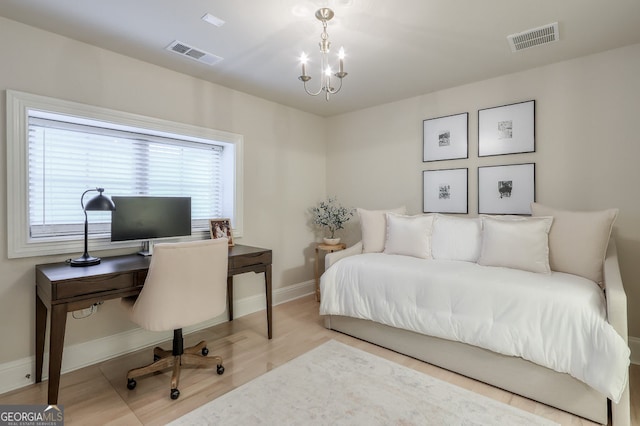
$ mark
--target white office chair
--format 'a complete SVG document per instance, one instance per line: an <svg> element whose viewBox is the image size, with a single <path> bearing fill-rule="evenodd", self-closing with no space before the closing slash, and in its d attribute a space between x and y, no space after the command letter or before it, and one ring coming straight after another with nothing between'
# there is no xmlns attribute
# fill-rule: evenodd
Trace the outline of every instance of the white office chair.
<svg viewBox="0 0 640 426"><path fill-rule="evenodd" d="M216 367L218 375L224 373L221 356L207 357L208 351L205 340L192 347L184 349L183 344L182 328L199 323L223 313L226 309L228 257L228 240L224 238L191 242L156 244L144 286L137 298L122 298L122 303L128 311L131 320L143 328L152 331L161 331L174 330L173 349L169 351L156 347L154 351L154 362L146 366L130 370L127 375L127 388L134 389L137 383L134 378L173 367L171 382L171 399L177 399L180 394L178 388L180 367L185 365Z"/></svg>

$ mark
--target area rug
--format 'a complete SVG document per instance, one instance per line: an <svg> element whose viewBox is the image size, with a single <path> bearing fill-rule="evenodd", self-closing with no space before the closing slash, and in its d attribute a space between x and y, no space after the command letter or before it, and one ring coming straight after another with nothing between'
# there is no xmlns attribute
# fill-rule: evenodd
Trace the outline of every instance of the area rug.
<svg viewBox="0 0 640 426"><path fill-rule="evenodd" d="M422 373L341 343L331 340L204 405L169 424L174 426L201 425L431 425L556 425L556 423L434 378Z"/></svg>

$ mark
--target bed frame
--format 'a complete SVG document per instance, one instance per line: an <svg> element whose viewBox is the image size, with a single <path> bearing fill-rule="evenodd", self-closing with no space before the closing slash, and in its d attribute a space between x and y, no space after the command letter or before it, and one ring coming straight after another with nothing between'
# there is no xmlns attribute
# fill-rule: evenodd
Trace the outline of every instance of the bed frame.
<svg viewBox="0 0 640 426"><path fill-rule="evenodd" d="M610 409L613 426L630 426L630 400L628 383L619 404L612 403L603 395L584 383L565 373L560 373L517 357L507 356L467 344L434 337L388 326L371 321L342 316L325 316L325 327L335 330L472 378L557 408L602 424L608 423ZM620 274L615 243L612 238L608 248L604 266L608 320L628 344L626 298ZM358 243L348 249L326 255L325 262L327 267L344 257L362 252L362 244Z"/></svg>

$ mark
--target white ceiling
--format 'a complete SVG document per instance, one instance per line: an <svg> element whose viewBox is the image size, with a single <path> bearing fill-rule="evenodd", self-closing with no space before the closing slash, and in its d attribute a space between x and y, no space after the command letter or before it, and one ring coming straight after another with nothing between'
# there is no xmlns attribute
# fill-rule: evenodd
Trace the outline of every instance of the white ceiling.
<svg viewBox="0 0 640 426"><path fill-rule="evenodd" d="M322 116L329 116L498 76L640 42L640 0L321 0L1 0L0 15L18 21L151 63ZM318 83L318 44L322 24L313 17L317 8L329 6L337 15L328 25L329 40L333 42L334 53L342 45L346 50L345 69L348 73L342 91L326 102L322 96L312 97L305 94L298 78L300 71L298 57L303 50L311 57L308 72L315 78L309 83ZM560 41L512 54L506 36L541 26L559 22ZM168 52L165 48L175 39L205 51L223 57L223 61L211 66ZM227 22L221 27L215 27L199 19L208 12Z"/></svg>

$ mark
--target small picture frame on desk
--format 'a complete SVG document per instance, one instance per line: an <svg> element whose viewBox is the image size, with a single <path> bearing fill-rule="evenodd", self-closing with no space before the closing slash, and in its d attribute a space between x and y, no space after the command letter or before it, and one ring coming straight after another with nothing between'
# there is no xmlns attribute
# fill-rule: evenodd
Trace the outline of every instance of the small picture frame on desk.
<svg viewBox="0 0 640 426"><path fill-rule="evenodd" d="M209 226L211 239L222 238L228 238L228 242L229 246L233 246L234 244L232 236L232 229L229 218L218 218L214 219L209 219Z"/></svg>

